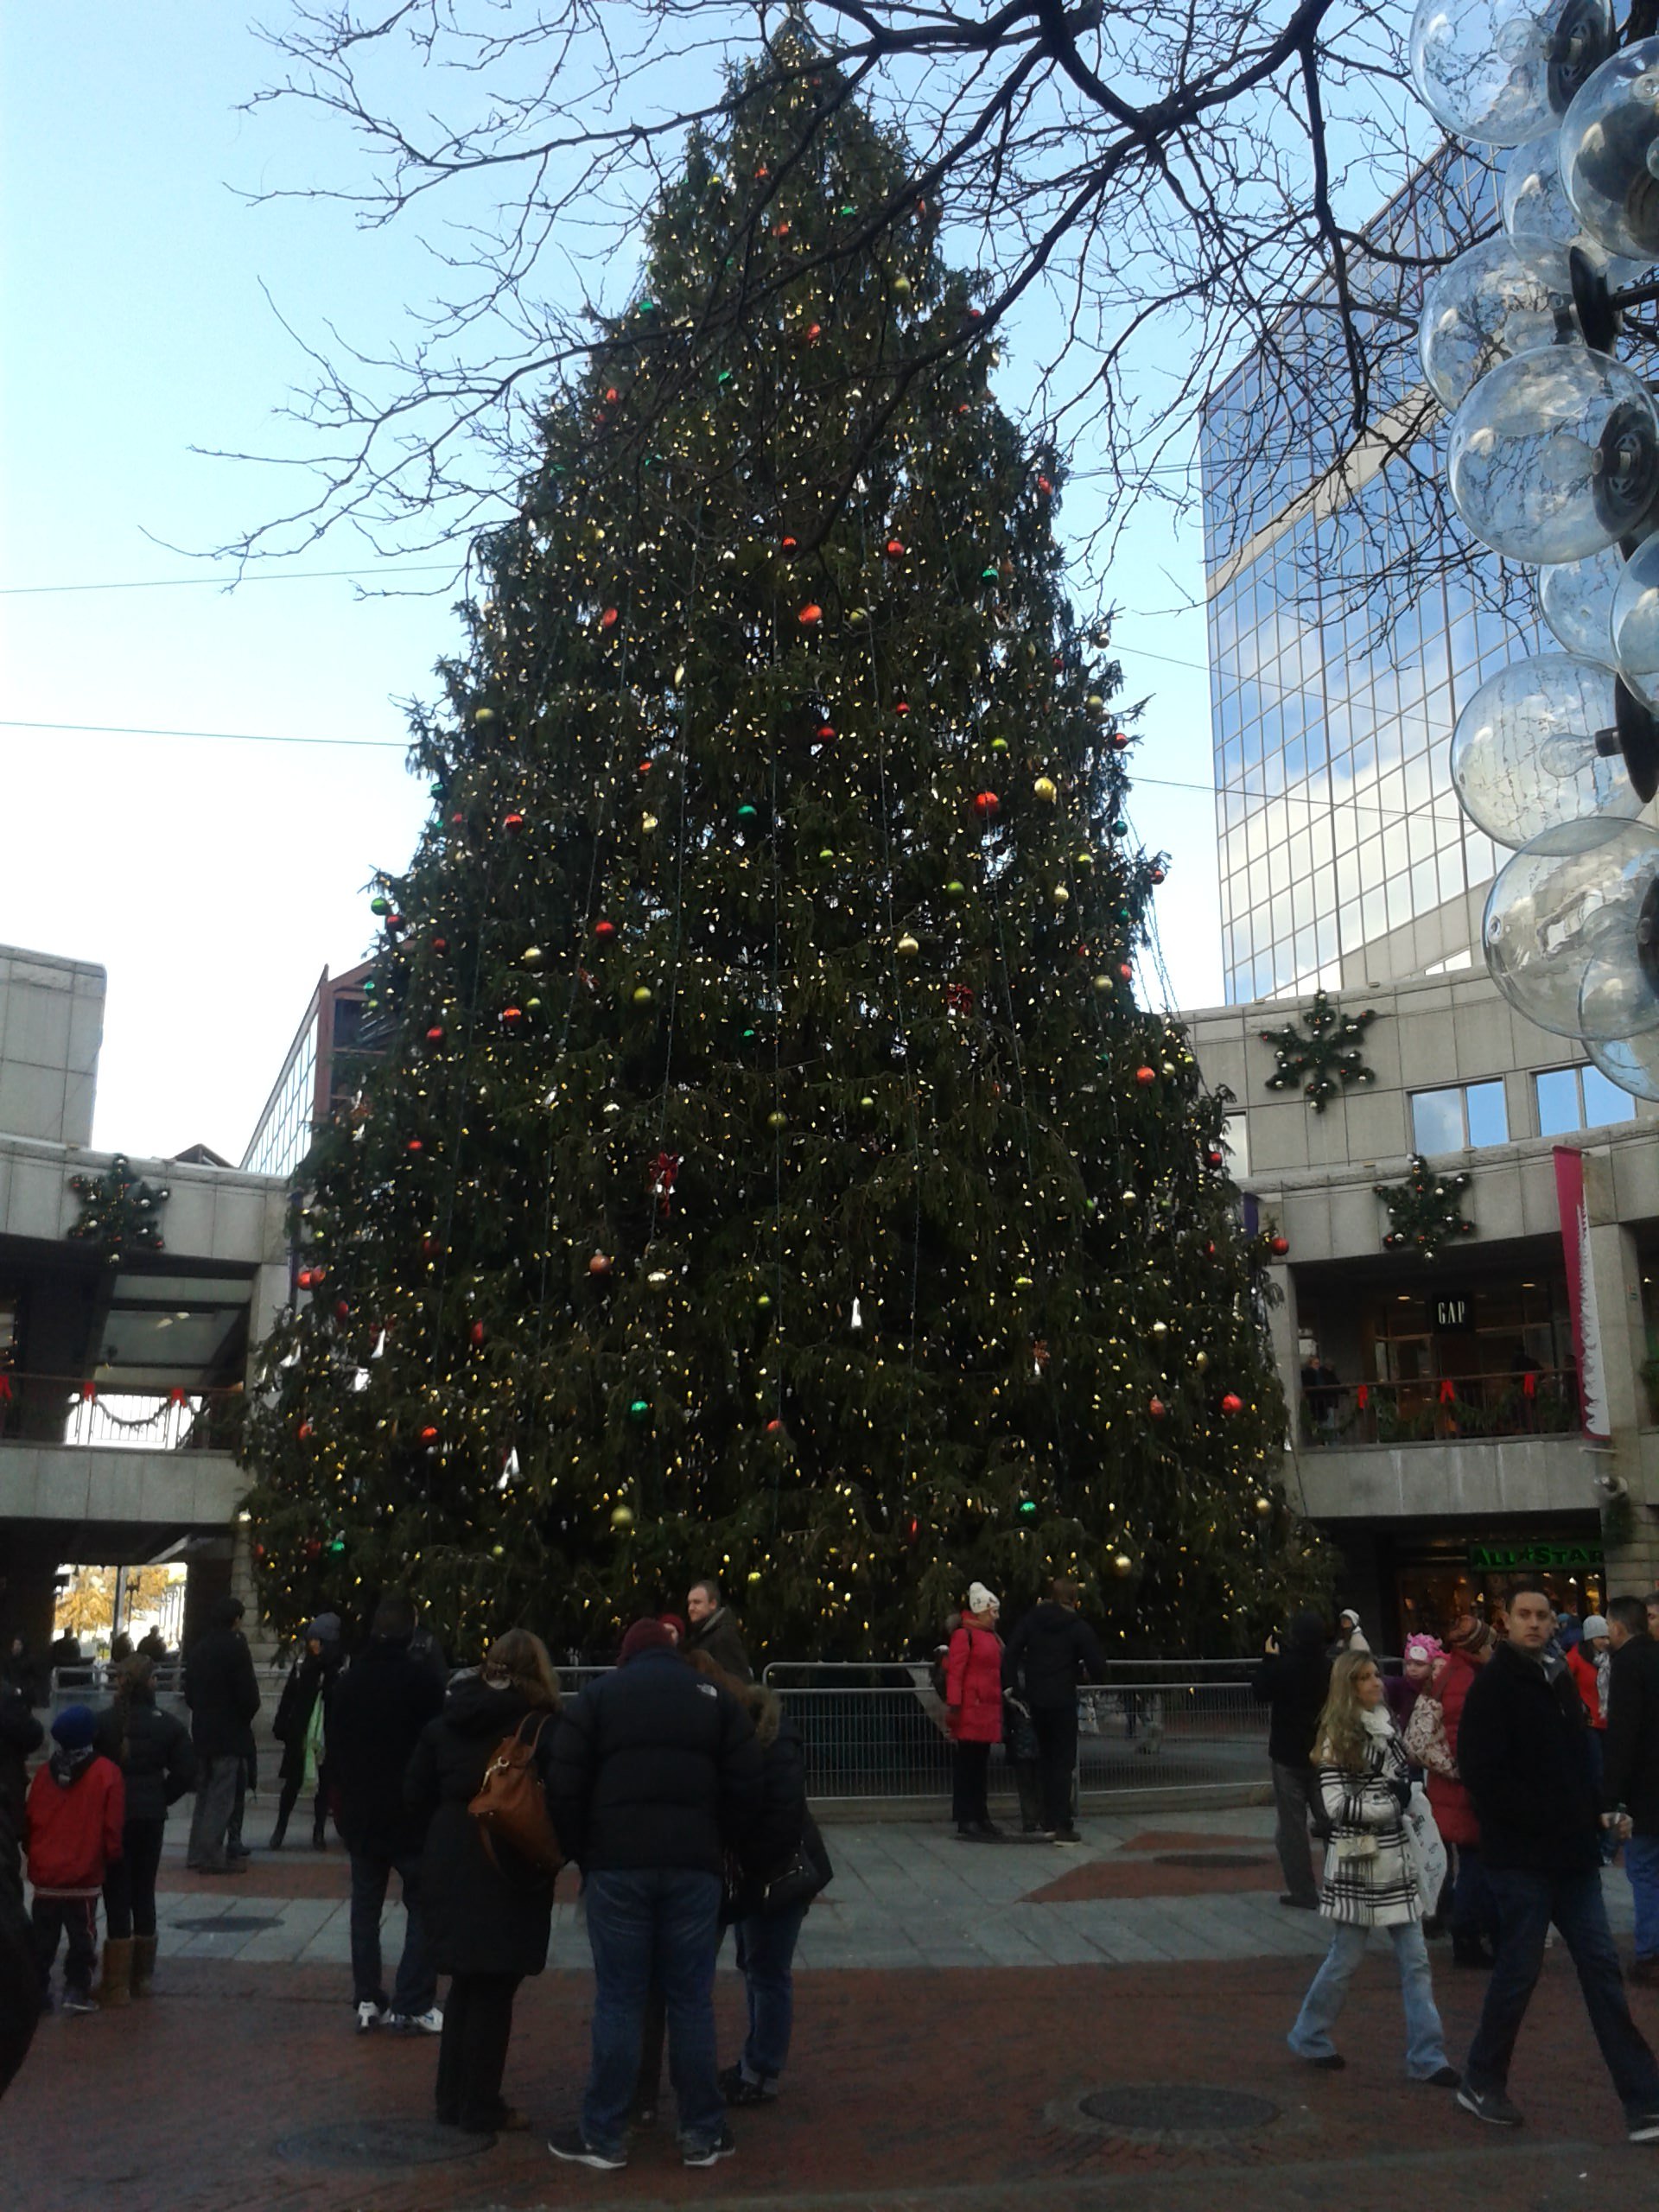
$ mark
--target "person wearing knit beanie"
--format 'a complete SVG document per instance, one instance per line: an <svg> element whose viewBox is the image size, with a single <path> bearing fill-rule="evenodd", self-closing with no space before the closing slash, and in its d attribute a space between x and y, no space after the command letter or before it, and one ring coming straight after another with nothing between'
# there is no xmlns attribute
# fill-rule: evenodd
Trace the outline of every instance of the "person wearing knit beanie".
<svg viewBox="0 0 1659 2212"><path fill-rule="evenodd" d="M625 1665L643 1652L658 1649L672 1650L676 1648L674 1637L662 1622L649 1617L634 1621L625 1635L619 1656L619 1665Z"/></svg>
<svg viewBox="0 0 1659 2212"><path fill-rule="evenodd" d="M66 1751L73 1752L85 1749L92 1744L96 1732L96 1717L91 1708L83 1704L73 1704L63 1708L52 1723L50 1732L56 1743Z"/></svg>

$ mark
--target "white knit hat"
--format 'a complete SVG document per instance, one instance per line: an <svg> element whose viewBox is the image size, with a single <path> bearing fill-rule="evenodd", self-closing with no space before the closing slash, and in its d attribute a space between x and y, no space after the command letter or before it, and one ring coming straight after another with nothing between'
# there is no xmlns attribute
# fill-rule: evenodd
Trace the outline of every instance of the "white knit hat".
<svg viewBox="0 0 1659 2212"><path fill-rule="evenodd" d="M969 1585L968 1594L968 1604L969 1611L1000 1611L1000 1600L981 1582L976 1581Z"/></svg>
<svg viewBox="0 0 1659 2212"><path fill-rule="evenodd" d="M1609 1634L1608 1624L1605 1618L1599 1614L1592 1614L1585 1618L1581 1625L1581 1634L1586 1640L1605 1636Z"/></svg>

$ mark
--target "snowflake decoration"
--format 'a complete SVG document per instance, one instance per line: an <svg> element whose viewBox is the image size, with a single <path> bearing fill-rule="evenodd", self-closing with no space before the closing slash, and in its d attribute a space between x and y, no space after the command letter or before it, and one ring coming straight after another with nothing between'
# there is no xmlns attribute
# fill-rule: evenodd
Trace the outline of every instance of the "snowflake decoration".
<svg viewBox="0 0 1659 2212"><path fill-rule="evenodd" d="M1277 1068L1265 1087L1277 1090L1300 1084L1316 1112L1323 1113L1326 1103L1347 1084L1369 1084L1375 1081L1375 1073L1364 1064L1359 1049L1367 1027L1378 1017L1373 1008L1355 1015L1344 1015L1322 989L1318 991L1306 1015L1306 1035L1296 1023L1260 1033L1262 1041L1274 1048Z"/></svg>
<svg viewBox="0 0 1659 2212"><path fill-rule="evenodd" d="M1410 1156L1408 1181L1397 1185L1373 1185L1388 1209L1391 1224L1382 1243L1389 1249L1412 1249L1427 1260L1433 1260L1446 1243L1475 1233L1476 1224L1463 1216L1460 1196L1471 1180L1469 1173L1438 1173L1421 1154Z"/></svg>
<svg viewBox="0 0 1659 2212"><path fill-rule="evenodd" d="M96 1242L107 1265L118 1266L133 1251L162 1251L165 1244L155 1218L171 1194L166 1186L151 1186L134 1174L127 1156L116 1154L103 1175L75 1174L69 1179L69 1187L81 1203L80 1217L67 1233L70 1239Z"/></svg>

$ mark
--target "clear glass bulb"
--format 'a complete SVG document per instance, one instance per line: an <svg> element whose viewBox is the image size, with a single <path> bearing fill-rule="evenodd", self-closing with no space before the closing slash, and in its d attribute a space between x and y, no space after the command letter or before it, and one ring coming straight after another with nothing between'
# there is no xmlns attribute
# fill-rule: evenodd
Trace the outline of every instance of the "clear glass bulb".
<svg viewBox="0 0 1659 2212"><path fill-rule="evenodd" d="M1637 696L1650 707L1659 701L1659 537L1650 537L1637 548L1624 565L1614 594L1611 616L1611 636L1616 667Z"/></svg>
<svg viewBox="0 0 1659 2212"><path fill-rule="evenodd" d="M1571 293L1570 250L1578 248L1613 288L1632 282L1642 272L1643 264L1611 255L1582 223L1568 200L1560 170L1560 132L1551 132L1515 148L1505 159L1500 209L1504 230L1517 258L1554 291Z"/></svg>
<svg viewBox="0 0 1659 2212"><path fill-rule="evenodd" d="M1451 425L1447 466L1452 498L1465 524L1482 542L1518 561L1556 563L1583 559L1627 536L1646 514L1659 490L1659 416L1642 380L1624 365L1576 343L1535 350L1499 363L1480 379L1460 406Z"/></svg>
<svg viewBox="0 0 1659 2212"><path fill-rule="evenodd" d="M1555 1035L1582 1036L1580 997L1592 963L1604 957L1611 965L1634 957L1637 924L1644 899L1659 875L1659 832L1648 823L1598 817L1547 830L1515 853L1495 880L1484 912L1483 938L1489 971L1505 997L1535 1025ZM1659 993L1651 996L1652 1026L1659 1026ZM1638 1033L1627 1017L1622 1033Z"/></svg>
<svg viewBox="0 0 1659 2212"><path fill-rule="evenodd" d="M1593 816L1634 817L1643 805L1616 749L1604 753L1598 740L1614 722L1614 678L1610 669L1589 660L1553 652L1514 662L1479 687L1459 716L1451 744L1451 773L1459 802L1475 824L1501 844L1518 849L1546 830Z"/></svg>
<svg viewBox="0 0 1659 2212"><path fill-rule="evenodd" d="M1426 286L1419 327L1420 353L1426 378L1448 411L1455 410L1475 384L1496 362L1556 341L1559 315L1572 315L1571 299L1554 292L1516 257L1506 236L1499 235L1474 245L1433 277Z"/></svg>
<svg viewBox="0 0 1659 2212"><path fill-rule="evenodd" d="M1559 142L1560 171L1570 205L1582 225L1607 252L1649 265L1659 253L1659 181L1654 165L1659 159L1659 39L1647 38L1624 48L1601 63L1575 96L1562 123Z"/></svg>
<svg viewBox="0 0 1659 2212"><path fill-rule="evenodd" d="M1637 1097L1659 1103L1659 1029L1653 1029L1627 1038L1611 1040L1586 1039L1592 1063L1615 1084Z"/></svg>
<svg viewBox="0 0 1659 2212"><path fill-rule="evenodd" d="M1420 99L1450 133L1484 144L1513 146L1542 134L1564 115L1579 87L1611 48L1614 25L1609 0L1419 0L1410 29L1408 51L1411 78Z"/></svg>
<svg viewBox="0 0 1659 2212"><path fill-rule="evenodd" d="M1614 544L1580 561L1548 566L1540 570L1539 608L1550 632L1568 652L1610 666L1613 664L1612 613L1615 595L1625 568L1624 554Z"/></svg>

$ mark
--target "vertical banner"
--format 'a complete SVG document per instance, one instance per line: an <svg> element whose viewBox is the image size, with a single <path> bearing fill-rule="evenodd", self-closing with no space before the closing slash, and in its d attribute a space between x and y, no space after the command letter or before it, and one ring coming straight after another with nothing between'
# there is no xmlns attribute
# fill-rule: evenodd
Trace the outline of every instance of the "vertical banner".
<svg viewBox="0 0 1659 2212"><path fill-rule="evenodd" d="M1603 1348L1591 1258L1582 1155L1575 1147L1555 1147L1554 1155L1558 1203L1578 1371L1582 1431L1587 1440L1602 1445L1611 1440L1611 1425L1607 1410Z"/></svg>

